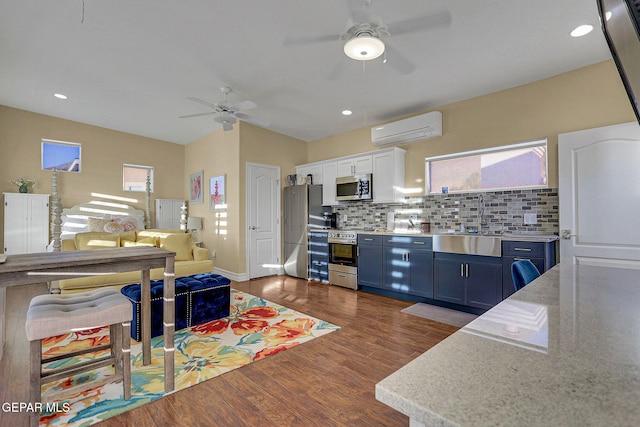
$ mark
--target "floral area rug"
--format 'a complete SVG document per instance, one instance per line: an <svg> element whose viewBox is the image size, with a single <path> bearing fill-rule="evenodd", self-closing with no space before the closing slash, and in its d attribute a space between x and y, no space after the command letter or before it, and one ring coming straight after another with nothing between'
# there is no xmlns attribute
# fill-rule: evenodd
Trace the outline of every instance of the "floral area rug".
<svg viewBox="0 0 640 427"><path fill-rule="evenodd" d="M175 389L181 390L316 338L339 329L337 326L246 293L231 289L231 309L229 317L177 331L175 335ZM107 384L76 395L54 405L48 405L51 412L44 412L40 419L40 426L88 426L160 398L164 395L163 336L152 338L152 365L142 366L142 345L132 340L132 398L124 401L121 382ZM51 338L43 342L43 357L58 354L86 346L108 342L108 328L100 328ZM61 389L105 375L113 374L113 367L107 367L95 371L81 374L69 379L45 385L42 400L46 402L47 391ZM59 361L50 363L49 368L53 368L69 361Z"/></svg>

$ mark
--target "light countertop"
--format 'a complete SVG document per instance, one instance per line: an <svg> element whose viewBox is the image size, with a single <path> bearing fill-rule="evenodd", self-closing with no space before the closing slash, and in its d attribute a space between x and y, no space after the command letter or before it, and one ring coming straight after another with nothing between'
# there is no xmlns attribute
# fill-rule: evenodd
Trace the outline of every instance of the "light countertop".
<svg viewBox="0 0 640 427"><path fill-rule="evenodd" d="M380 231L352 230L350 231L355 231L359 234L389 235L398 236L411 236L432 237L436 235L454 235L477 236L482 236L486 234L463 233L452 233L440 232L422 233L418 230L414 231L401 229L401 230L392 231L386 230ZM507 233L503 234L487 234L485 236L499 237L504 241L521 241L544 242L549 242L558 240L558 236L549 234L519 233Z"/></svg>
<svg viewBox="0 0 640 427"><path fill-rule="evenodd" d="M539 278L376 385L376 396L378 400L409 416L414 426L467 426L490 425L494 426L605 425L637 425L640 416L640 270L560 264L554 267Z"/></svg>

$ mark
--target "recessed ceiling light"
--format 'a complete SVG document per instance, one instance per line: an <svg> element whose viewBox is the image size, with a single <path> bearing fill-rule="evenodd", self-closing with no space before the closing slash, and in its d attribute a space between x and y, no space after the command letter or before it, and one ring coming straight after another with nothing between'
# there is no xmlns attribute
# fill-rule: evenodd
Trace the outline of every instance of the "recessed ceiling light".
<svg viewBox="0 0 640 427"><path fill-rule="evenodd" d="M348 116L352 114L352 111L350 110L343 110L342 113L342 115Z"/></svg>
<svg viewBox="0 0 640 427"><path fill-rule="evenodd" d="M54 94L54 97L65 100L65 99L69 98L66 95L58 93Z"/></svg>
<svg viewBox="0 0 640 427"><path fill-rule="evenodd" d="M575 28L570 34L573 37L581 37L585 35L590 33L593 29L593 26L588 24L584 24L586 25L581 25Z"/></svg>

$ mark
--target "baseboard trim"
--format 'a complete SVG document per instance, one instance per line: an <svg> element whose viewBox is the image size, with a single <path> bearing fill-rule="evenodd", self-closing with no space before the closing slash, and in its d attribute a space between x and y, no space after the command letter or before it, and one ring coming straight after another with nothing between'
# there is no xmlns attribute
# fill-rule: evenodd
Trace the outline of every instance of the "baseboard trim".
<svg viewBox="0 0 640 427"><path fill-rule="evenodd" d="M249 274L247 273L236 273L222 269L214 267L213 273L218 274L219 274L230 279L231 280L237 282L241 282L250 280Z"/></svg>

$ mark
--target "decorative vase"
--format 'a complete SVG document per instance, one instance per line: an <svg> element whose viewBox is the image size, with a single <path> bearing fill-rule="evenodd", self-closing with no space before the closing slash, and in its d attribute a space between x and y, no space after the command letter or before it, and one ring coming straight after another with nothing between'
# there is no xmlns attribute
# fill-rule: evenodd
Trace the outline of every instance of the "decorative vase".
<svg viewBox="0 0 640 427"><path fill-rule="evenodd" d="M19 186L19 192L22 193L27 193L28 191L28 187L25 185L21 186Z"/></svg>

